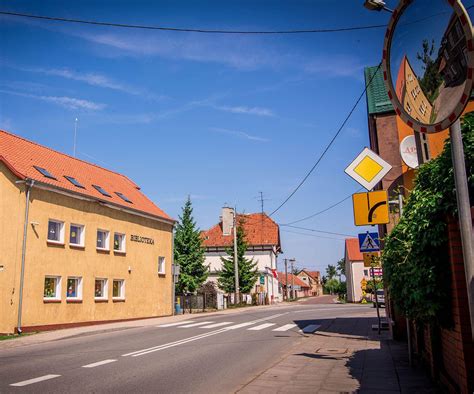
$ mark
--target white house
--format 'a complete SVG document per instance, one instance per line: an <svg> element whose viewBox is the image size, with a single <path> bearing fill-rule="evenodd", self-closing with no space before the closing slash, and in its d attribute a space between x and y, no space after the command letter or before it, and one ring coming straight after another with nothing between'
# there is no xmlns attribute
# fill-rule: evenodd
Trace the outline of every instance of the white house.
<svg viewBox="0 0 474 394"><path fill-rule="evenodd" d="M257 213L253 214L237 214L237 222L242 223L248 246L246 254L246 258L253 259L257 264L258 270L260 275L253 288L252 293L258 294L260 302L264 302L267 298L269 302L274 302L281 301L282 297L278 290L277 269L277 259L281 251L279 227L270 217L263 213ZM217 283L218 273L222 268L222 264L221 257L230 258L226 250L233 245L233 231L231 228L223 232L222 219L220 222L208 230L202 232L203 241L206 259L205 264L209 266L210 272L209 280L213 281Z"/></svg>
<svg viewBox="0 0 474 394"><path fill-rule="evenodd" d="M359 242L357 238L349 238L345 240L345 266L347 290L347 302L360 302L362 298L363 292L361 283L364 279L369 282L370 278L370 268L364 267L363 256L359 248Z"/></svg>

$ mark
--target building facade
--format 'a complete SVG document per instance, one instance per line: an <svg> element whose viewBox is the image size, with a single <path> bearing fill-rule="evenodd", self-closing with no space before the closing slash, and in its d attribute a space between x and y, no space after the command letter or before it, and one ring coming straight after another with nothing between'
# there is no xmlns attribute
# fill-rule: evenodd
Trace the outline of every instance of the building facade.
<svg viewBox="0 0 474 394"><path fill-rule="evenodd" d="M298 273L297 277L305 283L310 286L311 290L310 291L310 296L318 296L323 295L323 285L322 287L320 272L318 271L311 271L304 269Z"/></svg>
<svg viewBox="0 0 474 394"><path fill-rule="evenodd" d="M170 315L172 311L171 277L173 220L142 193L137 185L125 176L63 154L1 130L0 133L0 248L0 332L29 331L113 321Z"/></svg>
<svg viewBox="0 0 474 394"><path fill-rule="evenodd" d="M360 302L362 299L364 294L363 283L370 280L370 268L364 267L363 256L359 249L359 243L357 238L349 238L345 240L345 265L347 292L347 302Z"/></svg>
<svg viewBox="0 0 474 394"><path fill-rule="evenodd" d="M278 290L278 280L276 277L278 262L278 256L281 252L281 247L279 230L279 226L269 217L263 213L256 213L254 214L237 214L237 222L242 224L246 238L247 246L246 258L252 259L256 262L259 275L251 293L256 294L261 298L270 302L282 301L282 297ZM232 257L227 254L228 248L233 246L233 229L223 229L222 219L220 222L208 230L202 232L203 242L206 258L205 263L209 268L210 273L209 280L217 283L219 272L222 268L222 257L227 258Z"/></svg>
<svg viewBox="0 0 474 394"><path fill-rule="evenodd" d="M294 275L290 273L286 274L285 272L279 272L278 276L280 284L280 292L282 297L286 297L286 291L289 298L295 298L308 297L312 296L312 288L310 284L301 279L298 275Z"/></svg>

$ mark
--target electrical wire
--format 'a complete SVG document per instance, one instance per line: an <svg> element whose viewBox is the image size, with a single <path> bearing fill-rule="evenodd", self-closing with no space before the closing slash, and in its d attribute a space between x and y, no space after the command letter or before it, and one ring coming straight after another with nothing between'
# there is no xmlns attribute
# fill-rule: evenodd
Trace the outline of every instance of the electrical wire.
<svg viewBox="0 0 474 394"><path fill-rule="evenodd" d="M289 233L296 234L313 237L318 238L335 240L342 241L345 239L332 237L327 237L318 235L299 232L288 230L280 230L283 232Z"/></svg>
<svg viewBox="0 0 474 394"><path fill-rule="evenodd" d="M386 28L386 24L380 25L376 25L356 26L341 28L315 29L278 30L257 30L253 31L235 30L188 28L181 28L160 26L128 24L124 23L107 22L79 19L71 18L55 17L43 15L20 13L16 12L0 11L1 15L30 18L53 21L102 26L136 29L152 30L178 32L186 32L212 34L238 34L242 35L249 34L257 35L296 34L323 33L346 32L351 31Z"/></svg>
<svg viewBox="0 0 474 394"><path fill-rule="evenodd" d="M330 210L341 204L350 198L351 198L354 193L357 193L363 190L365 188L361 188L347 196L343 199L335 203L324 209L306 217L284 224L282 225L290 225L304 221L305 221L312 218L317 216Z"/></svg>
<svg viewBox="0 0 474 394"><path fill-rule="evenodd" d="M377 73L380 68L382 63L379 63L375 71L366 85L363 91L358 98L339 128L317 160L310 170L298 185L282 203L273 211L268 215L271 217L283 207L293 196L306 181L319 164L323 158L337 138L348 121L370 85Z"/></svg>
<svg viewBox="0 0 474 394"><path fill-rule="evenodd" d="M345 237L354 237L354 235L352 234L348 234L333 232L325 231L321 230L313 229L302 227L290 225L282 224L279 225L282 226L302 230L314 232L327 234L331 235L335 235Z"/></svg>

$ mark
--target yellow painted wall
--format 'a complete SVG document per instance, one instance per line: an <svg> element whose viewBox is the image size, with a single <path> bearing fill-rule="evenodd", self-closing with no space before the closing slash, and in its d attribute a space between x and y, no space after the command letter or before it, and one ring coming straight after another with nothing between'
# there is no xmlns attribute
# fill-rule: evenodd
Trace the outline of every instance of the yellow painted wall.
<svg viewBox="0 0 474 394"><path fill-rule="evenodd" d="M11 332L17 321L18 299L20 268L21 250L23 234L23 224L25 201L24 186L15 184L16 179L3 163L0 162L0 266L4 266L0 271L0 333L4 333Z"/></svg>
<svg viewBox="0 0 474 394"><path fill-rule="evenodd" d="M135 318L168 315L172 314L171 299L172 285L171 264L172 242L172 225L102 206L98 202L86 201L34 187L31 194L29 222L39 223L33 228L30 224L27 245L23 307L23 327L34 326ZM45 275L62 276L61 303L45 303L43 297ZM48 219L55 219L65 222L65 245L61 246L47 244ZM67 276L82 276L82 303L66 303ZM72 223L85 225L85 249L79 249L69 246L69 225ZM108 278L108 302L97 303L94 298L94 290L95 278ZM96 251L96 237L98 228L110 231L110 253ZM112 302L112 283L113 279L125 279L125 302ZM113 232L126 233L126 255L121 255L113 252ZM133 242L129 239L132 234L154 239L154 245ZM17 272L20 266L18 248L6 242L4 246L9 254L17 255ZM165 256L165 275L158 275L158 256ZM21 205L18 201L18 191L8 190L8 199L12 200L11 205ZM11 210L2 211L1 223L5 222L4 218L12 215L19 210L15 207ZM3 316L0 323L12 330L10 318L5 324ZM18 221L23 224L23 217Z"/></svg>

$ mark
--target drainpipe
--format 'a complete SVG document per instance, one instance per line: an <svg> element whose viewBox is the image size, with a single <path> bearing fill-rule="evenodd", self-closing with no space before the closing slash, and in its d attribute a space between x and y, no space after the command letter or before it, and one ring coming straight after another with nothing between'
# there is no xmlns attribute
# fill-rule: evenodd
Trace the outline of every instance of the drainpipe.
<svg viewBox="0 0 474 394"><path fill-rule="evenodd" d="M20 282L19 293L18 318L17 325L17 331L20 335L22 332L21 325L22 327L22 308L23 298L24 278L25 264L26 250L27 232L28 228L29 208L30 192L34 184L34 180L27 180L23 182L25 183L26 197L25 215L24 222L24 227L22 247L21 266Z"/></svg>

